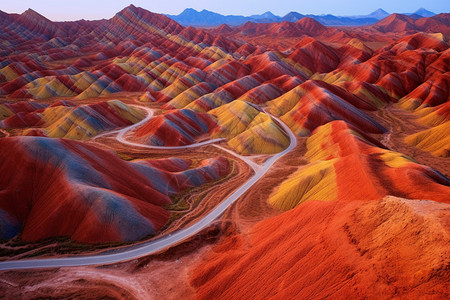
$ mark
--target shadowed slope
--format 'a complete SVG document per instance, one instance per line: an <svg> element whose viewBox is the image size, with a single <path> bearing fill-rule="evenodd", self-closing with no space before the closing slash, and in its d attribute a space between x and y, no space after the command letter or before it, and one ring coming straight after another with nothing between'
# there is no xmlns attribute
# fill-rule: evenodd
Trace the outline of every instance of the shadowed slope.
<svg viewBox="0 0 450 300"><path fill-rule="evenodd" d="M182 159L175 159L159 162L146 161L126 162L120 159L112 153L74 141L36 137L17 137L0 139L1 154L0 179L0 213L4 216L0 230L1 238L10 238L22 231L22 240L31 241L58 236L68 236L75 241L90 243L96 243L126 241L136 241L150 234L154 234L167 222L169 214L162 206L172 203L169 196L185 189L218 179L229 172L229 162L223 158L210 159L199 164L197 168L189 170L190 162Z"/></svg>

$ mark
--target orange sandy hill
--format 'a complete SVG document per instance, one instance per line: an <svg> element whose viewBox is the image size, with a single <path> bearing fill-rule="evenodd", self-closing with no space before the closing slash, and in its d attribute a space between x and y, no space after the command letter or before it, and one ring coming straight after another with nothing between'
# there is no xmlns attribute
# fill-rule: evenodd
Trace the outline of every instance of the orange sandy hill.
<svg viewBox="0 0 450 300"><path fill-rule="evenodd" d="M381 299L434 297L443 299L449 296L448 282L450 278L448 271L450 260L448 251L449 239L449 205L426 200L409 200L390 196L381 200L344 202L340 201L330 202L311 201L276 217L265 220L258 224L247 234L230 234L204 258L204 263L196 268L191 277L191 283L197 290L196 299L281 299L368 298Z"/></svg>

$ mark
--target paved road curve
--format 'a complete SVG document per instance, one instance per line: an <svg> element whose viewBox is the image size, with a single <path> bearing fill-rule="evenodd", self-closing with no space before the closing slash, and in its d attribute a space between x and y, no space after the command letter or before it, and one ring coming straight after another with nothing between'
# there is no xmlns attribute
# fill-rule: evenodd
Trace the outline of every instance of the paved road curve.
<svg viewBox="0 0 450 300"><path fill-rule="evenodd" d="M271 167L276 161L289 152L296 146L296 137L287 125L277 118L272 116L288 134L290 139L290 146L283 151L274 155L264 162L251 178L236 190L214 209L203 218L193 225L157 239L138 245L133 245L115 250L110 250L105 253L93 255L58 258L31 259L12 261L0 262L0 270L10 270L40 268L69 267L76 266L99 265L117 263L136 259L147 255L152 254L169 247L175 245L199 232L206 227L217 218L234 202L256 183ZM133 144L122 139L126 132L144 123L143 121L148 121L154 113L146 109L150 114L142 121L119 132L118 139L127 144ZM160 149L163 147L154 147ZM166 147L172 149L174 147ZM137 144L139 146L146 146Z"/></svg>

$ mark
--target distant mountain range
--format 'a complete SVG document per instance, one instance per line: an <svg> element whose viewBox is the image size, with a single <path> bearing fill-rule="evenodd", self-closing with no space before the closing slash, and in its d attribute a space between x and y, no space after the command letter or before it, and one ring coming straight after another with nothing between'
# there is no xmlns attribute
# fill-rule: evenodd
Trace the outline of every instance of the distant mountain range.
<svg viewBox="0 0 450 300"><path fill-rule="evenodd" d="M215 27L224 24L232 26L238 26L247 22L262 23L270 23L287 21L290 22L295 22L304 17L309 17L319 22L324 25L333 26L352 26L371 25L390 15L390 14L382 9L379 9L367 15L355 16L335 16L330 14L324 15L304 15L297 12L291 12L282 17L274 15L273 13L269 11L259 15L246 16L232 15L223 15L206 10L198 11L192 8L188 8L178 15L166 15L183 26L208 27ZM423 8L421 8L414 13L404 14L413 17L411 18L430 17L436 14Z"/></svg>

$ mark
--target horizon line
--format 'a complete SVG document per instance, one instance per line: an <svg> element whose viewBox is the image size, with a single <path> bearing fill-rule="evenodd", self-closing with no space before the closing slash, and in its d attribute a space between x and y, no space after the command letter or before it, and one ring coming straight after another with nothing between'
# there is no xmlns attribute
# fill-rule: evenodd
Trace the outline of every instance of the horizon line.
<svg viewBox="0 0 450 300"><path fill-rule="evenodd" d="M222 14L215 11L210 10L206 9L198 10L194 8L190 7L185 8L178 14L172 14L156 12L146 8L132 4L130 4L117 11L114 15L109 18L84 19L86 18L82 17L81 19L65 20L54 20L50 19L47 15L31 7L27 9L20 13L16 12L8 12L1 9L0 10L1 11L8 14L14 14L21 15L29 10L33 11L48 19L53 22L68 22L85 20L86 21L90 21L107 20L113 17L118 13L123 10L129 7L136 7L157 14L164 15L169 17L171 16L173 17L181 15L184 11L189 10L193 10L199 13L203 11L214 13L225 17L230 16L237 16L250 18L251 17L260 16L267 13L270 13L276 17L281 18L291 13L296 13L300 14L304 16L324 16L331 15L337 17L366 17L375 12L381 10L385 12L390 15L394 14L411 15L415 14L418 10L425 10L436 15L443 13L445 14L447 12L439 12L437 13L429 10L423 7L421 7L412 12L389 12L383 8L379 8L367 14L349 15L335 15L330 13L316 14L302 13L294 10L287 13L283 15L278 15L269 10L261 13L257 13L249 15L231 14Z"/></svg>

